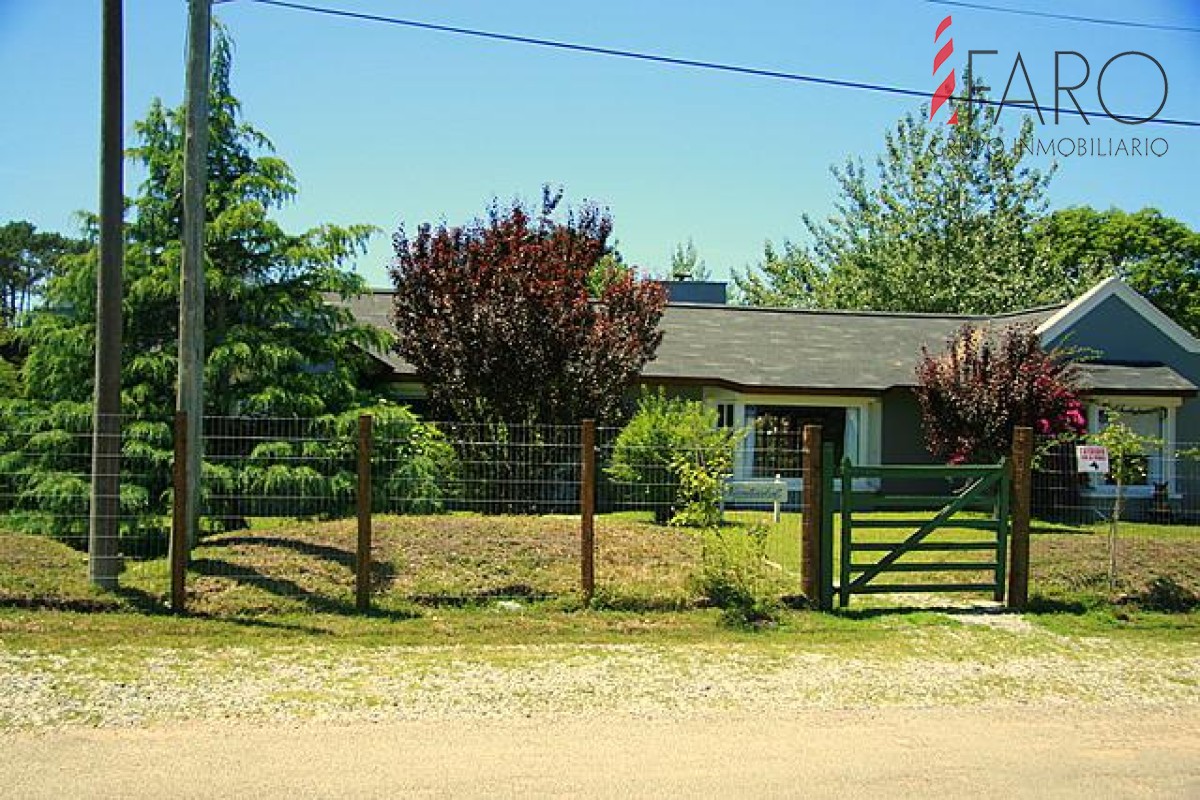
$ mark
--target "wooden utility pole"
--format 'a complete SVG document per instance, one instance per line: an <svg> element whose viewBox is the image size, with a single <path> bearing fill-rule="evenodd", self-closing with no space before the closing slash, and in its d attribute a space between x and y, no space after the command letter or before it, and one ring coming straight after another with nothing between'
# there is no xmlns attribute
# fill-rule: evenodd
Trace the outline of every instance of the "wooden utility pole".
<svg viewBox="0 0 1200 800"><path fill-rule="evenodd" d="M1008 606L1015 610L1024 610L1028 599L1030 531L1032 479L1033 431L1028 427L1017 427L1014 431L1011 458L1012 477L1011 482L1011 559L1008 577Z"/></svg>
<svg viewBox="0 0 1200 800"><path fill-rule="evenodd" d="M186 111L184 146L185 155L183 188L182 255L179 320L179 352L177 410L186 412L188 449L186 506L188 511L187 538L190 548L197 541L200 506L200 487L203 446L202 426L204 409L204 312L205 290L204 261L205 199L208 139L211 26L211 0L189 0L189 22L185 103Z"/></svg>
<svg viewBox="0 0 1200 800"><path fill-rule="evenodd" d="M121 565L119 551L120 475L120 391L122 320L123 197L123 35L122 0L104 0L102 15L102 51L100 197L100 261L97 276L97 318L95 364L92 467L89 520L89 578L97 587L116 588Z"/></svg>

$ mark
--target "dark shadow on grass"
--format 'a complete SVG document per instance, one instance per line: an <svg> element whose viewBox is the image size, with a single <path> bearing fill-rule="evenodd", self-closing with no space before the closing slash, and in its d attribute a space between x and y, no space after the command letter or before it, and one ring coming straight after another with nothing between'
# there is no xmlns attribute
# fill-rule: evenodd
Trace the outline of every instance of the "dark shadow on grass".
<svg viewBox="0 0 1200 800"><path fill-rule="evenodd" d="M687 598L655 597L651 596L623 595L615 593L598 592L591 602L590 609L601 611L642 613L663 613L682 612L697 607L697 603Z"/></svg>
<svg viewBox="0 0 1200 800"><path fill-rule="evenodd" d="M356 557L354 552L335 547L308 542L301 540L272 536L255 537L238 535L208 541L204 544L213 547L223 547L245 545L271 547L287 549L300 554L311 556L338 564L351 570L355 568Z"/></svg>
<svg viewBox="0 0 1200 800"><path fill-rule="evenodd" d="M334 635L331 631L314 626L278 621L267 618L237 615L227 616L205 613L186 613L183 617L210 622L226 623L242 627L285 631L320 636L327 636Z"/></svg>
<svg viewBox="0 0 1200 800"><path fill-rule="evenodd" d="M26 610L57 611L80 613L102 613L119 612L124 610L118 601L101 598L81 598L46 596L0 596L0 608L12 608Z"/></svg>
<svg viewBox="0 0 1200 800"><path fill-rule="evenodd" d="M1096 533L1093 529L1077 527L1053 523L1033 523L1030 529L1030 533L1034 535L1043 535L1047 534L1060 535L1071 535L1090 536Z"/></svg>
<svg viewBox="0 0 1200 800"><path fill-rule="evenodd" d="M1028 600L1026 611L1032 614L1063 614L1082 615L1093 609L1080 600L1034 594Z"/></svg>
<svg viewBox="0 0 1200 800"><path fill-rule="evenodd" d="M130 587L122 586L107 593L92 597L69 597L50 595L29 595L0 597L0 607L33 610L60 611L78 613L108 613L132 611L150 615L167 614L171 611L160 598L143 590Z"/></svg>
<svg viewBox="0 0 1200 800"><path fill-rule="evenodd" d="M498 600L509 599L536 602L558 599L558 595L536 589L526 584L511 584L472 592L456 593L445 591L413 594L406 599L419 606L436 607L465 607L483 605Z"/></svg>
<svg viewBox="0 0 1200 800"><path fill-rule="evenodd" d="M849 619L869 619L885 617L898 617L921 614L937 614L950 616L997 615L1017 613L1003 606L988 606L970 607L947 605L943 606L891 606L848 608L836 608L831 611L834 615Z"/></svg>
<svg viewBox="0 0 1200 800"><path fill-rule="evenodd" d="M114 590L114 594L119 596L134 609L142 613L154 615L169 614L173 612L162 598L140 589L125 586L121 586Z"/></svg>
<svg viewBox="0 0 1200 800"><path fill-rule="evenodd" d="M254 567L239 565L220 559L203 558L193 560L190 569L206 576L224 578L243 585L256 587L282 598L299 600L313 612L348 616L361 615L384 619L402 620L414 618L412 612L400 610L375 610L363 615L352 603L313 592L288 579L269 576Z"/></svg>
<svg viewBox="0 0 1200 800"><path fill-rule="evenodd" d="M281 598L296 599L308 606L312 610L327 613L348 613L354 610L348 603L315 593L288 579L269 576L255 567L214 558L199 558L192 560L189 569L202 575L227 579L240 584L260 588Z"/></svg>

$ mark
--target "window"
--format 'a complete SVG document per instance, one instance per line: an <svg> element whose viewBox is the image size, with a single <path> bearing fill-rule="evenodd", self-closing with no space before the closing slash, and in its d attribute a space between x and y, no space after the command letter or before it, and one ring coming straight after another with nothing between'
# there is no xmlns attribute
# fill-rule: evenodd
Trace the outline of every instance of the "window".
<svg viewBox="0 0 1200 800"><path fill-rule="evenodd" d="M776 406L748 406L746 408L746 421L751 427L747 443L752 478L770 478L778 474L785 478L801 478L803 470L803 427L811 424L822 425L822 439L835 445L835 463L842 458L848 409L841 407Z"/></svg>
<svg viewBox="0 0 1200 800"><path fill-rule="evenodd" d="M1140 478L1135 482L1130 482L1130 486L1149 486L1167 481L1167 477L1164 473L1164 444L1168 437L1167 423L1168 415L1167 409L1162 407L1140 407L1136 408L1121 408L1114 413L1105 408L1097 408L1096 413L1096 429L1101 430L1108 426L1114 416L1136 434L1156 442L1148 446L1142 455L1135 457L1134 464L1138 468L1132 471ZM1116 482L1106 476L1095 476L1094 486L1113 486Z"/></svg>
<svg viewBox="0 0 1200 800"><path fill-rule="evenodd" d="M718 427L723 428L730 428L734 427L734 405L731 403L717 403L718 423Z"/></svg>

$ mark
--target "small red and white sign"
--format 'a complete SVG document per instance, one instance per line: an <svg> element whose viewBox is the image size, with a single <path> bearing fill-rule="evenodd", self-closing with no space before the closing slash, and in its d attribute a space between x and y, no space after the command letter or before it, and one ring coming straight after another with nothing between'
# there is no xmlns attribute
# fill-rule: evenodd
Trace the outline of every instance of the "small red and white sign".
<svg viewBox="0 0 1200 800"><path fill-rule="evenodd" d="M1084 445L1076 447L1077 471L1081 473L1092 473L1105 474L1110 471L1108 449L1101 446Z"/></svg>

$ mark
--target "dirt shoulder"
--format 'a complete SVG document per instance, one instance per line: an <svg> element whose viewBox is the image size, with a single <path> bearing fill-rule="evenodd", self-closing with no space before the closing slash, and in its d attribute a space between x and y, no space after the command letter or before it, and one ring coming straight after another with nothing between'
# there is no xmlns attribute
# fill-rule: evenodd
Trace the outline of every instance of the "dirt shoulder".
<svg viewBox="0 0 1200 800"><path fill-rule="evenodd" d="M360 647L315 643L278 646L116 647L41 650L0 645L0 728L43 729L74 725L133 727L168 721L283 723L315 721L344 723L538 718L571 720L613 714L668 721L712 713L753 715L801 713L816 710L946 707L1200 709L1200 643L1122 638L1064 637L1042 629L927 625L898 630L875 642L852 637L774 644L770 637L740 642L700 644L584 644Z"/></svg>
<svg viewBox="0 0 1200 800"><path fill-rule="evenodd" d="M930 796L1013 797L1186 797L1200 793L1200 708L1169 711L1097 709L870 709L748 716L734 712L698 715L676 720L647 719L634 714L602 715L587 720L493 719L390 722L377 724L207 725L11 733L0 736L0 774L5 775L6 797L146 797L170 794L189 797L396 797L638 796L679 797L747 796L762 797Z"/></svg>

